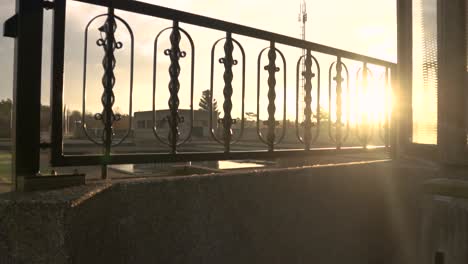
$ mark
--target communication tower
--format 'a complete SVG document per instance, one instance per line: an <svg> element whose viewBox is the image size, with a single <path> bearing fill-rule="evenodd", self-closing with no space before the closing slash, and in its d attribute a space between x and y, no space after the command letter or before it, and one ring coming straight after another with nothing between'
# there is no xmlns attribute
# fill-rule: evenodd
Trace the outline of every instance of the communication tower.
<svg viewBox="0 0 468 264"><path fill-rule="evenodd" d="M306 31L307 13L307 9L306 0L301 0L299 13L298 16L298 21L300 24L300 36L302 40L306 40ZM304 112L305 104L302 99L304 98L305 94L304 88L305 84L305 79L303 75L302 76L302 72L305 72L305 59L303 59L300 66L301 70L300 79L300 98L302 113L303 118L304 118L303 114ZM302 56L306 56L306 50L302 48Z"/></svg>

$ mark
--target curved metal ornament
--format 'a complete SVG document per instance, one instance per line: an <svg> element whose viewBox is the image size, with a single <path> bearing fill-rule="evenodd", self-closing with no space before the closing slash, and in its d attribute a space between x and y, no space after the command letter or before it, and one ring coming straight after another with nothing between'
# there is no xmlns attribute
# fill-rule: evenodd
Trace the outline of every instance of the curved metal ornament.
<svg viewBox="0 0 468 264"><path fill-rule="evenodd" d="M210 95L209 110L210 114L209 127L210 134L213 139L224 146L225 152L230 152L230 145L237 143L242 137L244 129L245 118L244 117L245 91L245 53L241 44L233 38L231 33L227 31L225 39L224 37L216 41L213 45L211 53L211 63L210 86ZM224 137L220 139L217 137L213 127L213 102L214 80L214 59L216 46L221 40L225 40L224 49L225 57L219 59L219 62L224 65L225 70L223 76L224 82L225 84L223 92L224 98L223 108L225 115L222 119L218 120L223 124ZM239 48L242 55L242 99L240 132L236 139L232 141L232 124L234 124L236 120L232 119L231 113L232 109L232 101L233 89L232 84L233 76L232 67L238 64L238 61L233 58L234 42Z"/></svg>
<svg viewBox="0 0 468 264"><path fill-rule="evenodd" d="M121 144L131 134L132 118L133 92L134 60L134 35L132 30L128 23L123 19L115 15L111 8L110 13L98 15L91 19L85 28L84 45L83 72L82 105L82 111L81 126L86 137L95 144L102 146L109 144L113 147ZM85 118L86 108L87 68L88 40L89 28L94 21L99 18L105 16L107 17L104 25L99 28L101 34L101 38L97 40L96 45L103 47L105 55L102 63L105 72L102 80L104 92L101 98L101 102L104 108L102 112L94 115L95 120L101 120L104 126L103 140L99 141L89 135ZM112 89L115 83L115 78L113 71L116 62L114 54L114 51L123 47L122 43L115 40L114 35L117 29L116 20L120 21L126 28L130 36L130 71L129 96L128 129L124 136L117 142L112 142L112 126L114 122L121 120L121 114L113 114L112 107L115 98ZM111 136L108 143L104 138L105 137L109 138L108 130ZM109 116L111 119L103 118Z"/></svg>
<svg viewBox="0 0 468 264"><path fill-rule="evenodd" d="M159 32L155 39L154 44L153 73L153 114L152 118L153 124L153 133L158 141L170 147L173 154L177 153L177 147L189 141L192 136L194 115L193 108L194 76L195 54L195 49L193 41L189 34L178 25L178 21L174 21L172 27L165 28ZM168 86L170 94L168 102L170 113L164 120L168 122L170 129L167 142L160 137L157 132L156 98L157 78L157 55L158 41L163 32L168 31L166 30L172 29L170 36L171 48L164 51L164 54L170 58L171 62L169 69L170 81ZM180 46L181 36L180 31L187 37L191 47L191 71L190 94L190 125L188 134L185 139L180 140L179 124L185 122L184 118L179 115L179 102L178 93L180 89L180 83L178 79L180 72L180 68L179 59L186 57L186 52L180 50Z"/></svg>
<svg viewBox="0 0 468 264"><path fill-rule="evenodd" d="M275 104L276 95L275 88L276 84L275 73L279 71L279 67L276 67L275 61L276 59L276 53L274 47L274 42L271 42L270 51L269 49L268 55L269 63L264 69L268 71L268 102L269 100L268 107L268 123L267 121L268 128L267 141L269 144L269 151L273 150L273 145L276 137L275 132L276 123L275 116L276 107Z"/></svg>
<svg viewBox="0 0 468 264"><path fill-rule="evenodd" d="M365 149L372 138L373 132L373 127L372 120L370 120L370 116L369 109L367 109L363 112L358 109L357 113L361 116L362 124L358 121L356 124L356 136L361 143ZM368 83L369 79L369 74L371 78L373 78L373 74L371 70L367 67L367 63L363 61L363 67L358 69L356 76L357 87L358 91L358 96L363 93L365 101L370 100L368 95L369 91ZM362 77L362 88L359 81L359 80L360 74ZM364 127L362 130L360 126Z"/></svg>
<svg viewBox="0 0 468 264"><path fill-rule="evenodd" d="M105 54L102 64L105 72L102 78L102 82L104 90L101 98L101 102L103 106L103 110L100 116L97 113L95 116L97 120L101 120L104 125L103 139L104 145L105 156L110 156L110 149L112 142L113 129L112 125L116 118L112 108L115 101L115 97L113 92L113 88L115 84L115 76L113 71L115 67L116 61L114 54L115 49L119 49L123 46L120 42L116 42L114 34L116 29L116 24L112 13L109 15L104 25L99 30L105 34L105 39L99 39L97 43L99 46L103 46Z"/></svg>
<svg viewBox="0 0 468 264"><path fill-rule="evenodd" d="M341 57L337 57L337 61L332 63L329 68L329 116L330 114L328 125L329 138L335 143L337 149L341 149L342 145L347 139L349 135L350 128L349 93L349 72L347 66L342 62ZM335 65L336 75L333 79L336 83L336 102L335 100L336 110L335 135L332 134L332 123L331 119L332 107L332 70ZM347 117L345 133L344 137L342 129L343 125L342 119L343 117L343 101L342 97L343 91L343 87L342 83L346 80L346 119ZM346 75L345 80L342 75L344 69Z"/></svg>
<svg viewBox="0 0 468 264"><path fill-rule="evenodd" d="M305 149L309 150L312 143L314 143L318 138L320 131L320 66L317 59L311 55L311 51L307 50L305 55L301 56L297 62L296 73L296 118L295 122L296 130L296 135L298 139L301 143L305 144ZM306 92L304 99L306 106L304 110L305 119L304 126L304 138L300 136L299 125L299 75L300 64L305 58L305 64L306 70L302 74L305 78L305 84L304 88ZM318 76L317 81L317 97L316 120L316 133L312 138L312 128L314 124L312 121L313 116L312 107L312 80L316 75L312 71L312 61L314 62L317 68L317 72Z"/></svg>
<svg viewBox="0 0 468 264"><path fill-rule="evenodd" d="M268 150L273 151L275 145L279 144L283 139L286 133L286 126L287 124L286 115L286 61L282 52L276 48L274 42L270 42L270 47L264 48L259 54L257 62L257 134L259 138L264 144L268 145ZM268 53L269 65L264 66L264 70L267 70L269 74L268 79L268 84L269 88L268 93L268 97L269 103L267 108L269 116L267 121L263 121L268 128L266 140L260 130L260 79L261 75L260 68L260 64L262 55L268 48ZM276 62L276 52L278 52L282 58L284 69L284 74L283 79L284 79L283 124L283 128L280 137L276 140L275 128L278 124L275 118L276 107L275 105L276 93L275 89L276 83L275 73L280 71L280 67L276 67L275 60Z"/></svg>

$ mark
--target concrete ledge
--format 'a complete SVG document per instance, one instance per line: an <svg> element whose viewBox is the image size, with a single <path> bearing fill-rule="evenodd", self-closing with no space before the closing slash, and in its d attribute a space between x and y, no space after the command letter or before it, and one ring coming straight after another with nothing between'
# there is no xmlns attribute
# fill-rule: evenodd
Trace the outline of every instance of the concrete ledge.
<svg viewBox="0 0 468 264"><path fill-rule="evenodd" d="M48 190L64 188L75 186L84 185L86 181L85 180L85 174L69 174L67 175L58 175L42 176L20 177L19 176L17 184L18 188L18 191L23 191L27 192L32 191Z"/></svg>
<svg viewBox="0 0 468 264"><path fill-rule="evenodd" d="M468 220L468 181L460 179L445 179L436 179L430 180L424 183L424 189L426 196L422 225L423 231L423 240L422 242L424 253L423 263L434 263L435 258L443 256L445 263L449 263L460 264L468 262ZM448 175L453 177L453 172ZM463 176L466 178L466 172Z"/></svg>
<svg viewBox="0 0 468 264"><path fill-rule="evenodd" d="M79 205L96 196L111 187L111 184L102 183L59 190L43 192L19 193L6 193L0 195L0 263L70 263L68 251L65 247L66 235L66 213Z"/></svg>
<svg viewBox="0 0 468 264"><path fill-rule="evenodd" d="M256 263L386 263L414 263L411 254L402 249L402 244L417 244L418 233L412 233L417 225L419 183L430 177L431 171L396 166L389 161L323 166L289 169L259 170L247 173L230 173L107 182L46 192L0 194L0 263L166 263Z"/></svg>
<svg viewBox="0 0 468 264"><path fill-rule="evenodd" d="M448 196L452 197L468 199L468 181L464 180L446 179L435 179L428 181L424 184L425 190L428 194Z"/></svg>

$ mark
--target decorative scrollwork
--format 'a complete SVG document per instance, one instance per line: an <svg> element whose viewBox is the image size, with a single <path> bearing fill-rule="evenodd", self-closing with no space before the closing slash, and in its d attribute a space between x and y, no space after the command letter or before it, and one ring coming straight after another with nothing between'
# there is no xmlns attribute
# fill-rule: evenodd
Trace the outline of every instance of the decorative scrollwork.
<svg viewBox="0 0 468 264"><path fill-rule="evenodd" d="M267 140L269 144L270 150L273 150L273 144L276 137L275 133L276 123L275 116L276 108L275 104L276 94L275 89L276 83L275 72L279 72L280 68L276 66L275 62L276 58L276 52L274 46L274 42L271 42L270 49L268 53L269 64L263 68L268 71L269 75L268 76L268 88L269 86L268 95L268 100L269 102L267 107L269 116L268 117L268 127Z"/></svg>
<svg viewBox="0 0 468 264"><path fill-rule="evenodd" d="M304 87L305 91L305 95L304 99L305 105L304 113L305 119L304 130L304 136L305 146L307 150L310 149L311 140L312 136L311 130L312 126L312 106L311 108L312 100L312 81L311 81L314 76L312 72L312 58L310 49L308 49L307 52L305 61L306 71L302 73L305 78L305 83Z"/></svg>
<svg viewBox="0 0 468 264"><path fill-rule="evenodd" d="M82 124L83 131L89 140L98 145L102 145L106 153L110 151L110 147L120 145L130 134L130 129L132 122L132 107L133 85L134 61L134 35L128 23L124 20L114 14L114 8L108 8L108 12L105 14L98 15L89 21L85 29L84 46L83 79ZM86 111L86 91L87 69L88 43L88 34L90 26L95 20L102 17L106 18L103 25L98 28L100 36L95 42L98 47L102 47L104 54L102 62L104 73L101 81L104 89L101 99L101 104L104 106L102 112L94 114L94 119L102 122L104 128L101 142L90 136L87 131L85 115ZM130 64L129 103L128 122L129 128L124 136L117 141L113 143L112 134L113 136L112 127L114 123L122 120L122 116L113 112L112 108L115 102L115 97L113 90L116 80L114 73L116 63L116 59L114 55L115 51L123 48L123 43L115 39L115 33L117 30L117 20L124 25L130 36Z"/></svg>
<svg viewBox="0 0 468 264"><path fill-rule="evenodd" d="M115 15L113 7L109 6L106 14L96 16L88 22L85 31L84 59L83 68L83 90L82 113L82 127L84 132L88 139L94 143L102 146L103 150L103 155L102 178L107 178L107 163L110 158L111 147L121 144L127 138L130 133L130 129L132 122L132 104L133 84L134 38L132 30L126 21ZM103 130L100 142L89 135L87 131L85 114L86 112L86 89L88 45L88 34L89 28L93 21L101 17L105 17L106 19L103 25L98 28L100 38L96 40L96 45L104 50L104 56L102 61L102 65L104 72L101 82L104 90L101 96L101 103L103 107L103 112L94 114L94 119L100 121L103 125ZM114 52L123 47L123 43L115 39L115 33L117 29L117 25L116 20L119 20L127 29L131 39L130 56L130 82L129 105L129 128L126 133L117 143L113 143L113 124L121 120L121 115L113 113L113 106L115 102L115 96L113 90L116 80L114 73L116 62Z"/></svg>
<svg viewBox="0 0 468 264"><path fill-rule="evenodd" d="M330 117L328 128L329 138L336 144L336 148L339 149L343 146L342 145L347 139L349 135L350 125L349 96L349 72L346 64L342 62L341 57L337 57L337 61L332 63L329 68L329 112L331 116L332 110L332 79L336 82L336 91L335 89L336 96L335 100L336 112L336 122L332 122ZM346 106L347 108L345 112L346 114L346 123L343 122L343 98L342 100L343 92L343 82L346 82L345 88L346 92ZM335 65L336 75L332 77L332 70ZM332 124L335 128L335 135L332 134ZM345 125L345 134L343 137L343 130L342 130ZM345 77L342 76L343 68L345 73Z"/></svg>
<svg viewBox="0 0 468 264"><path fill-rule="evenodd" d="M153 74L153 133L158 141L170 147L173 154L177 153L177 147L186 142L191 138L193 127L193 102L194 80L195 50L193 41L189 34L186 31L179 27L178 21L173 21L173 26L164 29L159 32L154 41ZM157 84L156 80L157 70L158 41L163 32L168 30L171 30L169 38L171 44L171 48L165 49L163 53L170 58L169 74L170 78L168 86L170 96L168 103L170 114L162 119L168 122L170 129L167 137L167 141L159 136L157 130L158 129L157 124L158 124L156 112L156 92ZM190 102L190 129L187 136L183 139L180 138L179 124L184 123L184 118L179 113L179 105L180 101L178 95L180 88L179 76L181 68L179 63L179 59L187 57L187 52L180 50L181 33L183 33L190 43L191 51L191 67Z"/></svg>
<svg viewBox="0 0 468 264"><path fill-rule="evenodd" d="M320 132L320 65L317 59L307 50L305 55L303 55L298 59L296 69L296 119L295 123L296 129L296 136L300 142L304 143L306 150L310 149L311 144L317 140ZM303 60L306 70L301 72L301 74L304 78L306 82L304 86L305 94L304 98L303 98L306 105L304 111L305 121L300 124L305 128L304 137L301 137L299 129L299 96L300 92L299 83L300 80L299 75L301 63ZM314 78L317 77L316 86L317 107L314 115L312 111L312 78ZM315 64L317 71L316 75L312 70L313 62ZM315 135L312 138L312 127L316 127ZM311 119L315 117L317 122L315 124ZM310 62L306 61L308 56L310 56Z"/></svg>
<svg viewBox="0 0 468 264"><path fill-rule="evenodd" d="M232 130L231 128L233 123L231 113L233 105L232 102L233 86L232 88L233 73L232 68L234 64L233 53L234 47L231 33L228 32L226 36L226 40L224 45L225 57L220 59L224 65L225 70L223 77L225 85L223 90L224 100L223 106L224 114L223 122L224 132L224 136L225 152L230 152L230 143L232 136Z"/></svg>
<svg viewBox="0 0 468 264"><path fill-rule="evenodd" d="M115 32L117 27L113 13L113 9L109 7L109 14L104 24L99 29L101 37L97 42L98 46L102 46L104 51L104 57L102 61L102 65L104 70L104 74L102 78L102 83L104 90L101 99L103 110L101 114L101 122L103 123L104 127L102 138L104 145L104 155L109 156L112 143L113 128L113 124L115 120L115 115L112 108L115 102L115 96L113 90L116 78L115 79L114 70L116 63L115 55L114 54L115 50L122 47L122 43L115 40Z"/></svg>
<svg viewBox="0 0 468 264"><path fill-rule="evenodd" d="M226 37L219 39L213 44L211 54L211 65L210 88L210 99L209 106L210 118L209 125L211 137L220 144L224 145L225 152L230 152L230 145L237 143L241 138L243 134L245 121L244 118L245 80L245 67L246 63L244 50L241 44L233 38L231 33L227 31ZM219 63L224 65L224 75L223 73L224 87L223 91L224 99L223 108L225 116L216 121L223 126L223 136L222 140L217 137L213 127L213 121L214 117L213 112L213 101L214 79L214 59L216 47L221 40L225 40L224 49L225 56L218 59ZM237 123L236 119L232 119L232 100L233 90L232 81L234 77L232 67L238 64L238 60L233 58L234 44L239 48L242 56L242 87L241 94L242 98L241 105L241 118L239 135L234 140L233 137L232 125Z"/></svg>
<svg viewBox="0 0 468 264"><path fill-rule="evenodd" d="M179 59L183 57L181 55L186 53L180 50L180 46L181 36L178 26L178 22L174 21L173 27L170 36L171 49L166 49L164 54L170 57L171 65L170 63L169 70L170 79L168 87L170 93L170 97L168 101L168 104L170 112L170 116L168 116L168 122L170 126L168 137L172 152L175 153L176 152L177 142L180 136L179 128L178 126L180 122L179 110L178 110L180 101L178 95L180 87L180 83L178 78L180 73L180 68Z"/></svg>
<svg viewBox="0 0 468 264"><path fill-rule="evenodd" d="M259 53L257 64L257 133L260 140L268 146L269 151L273 151L275 145L281 142L286 133L286 61L284 56L281 51L275 48L275 42L270 42L270 47L265 48ZM267 82L269 87L268 94L268 101L269 101L267 109L269 115L267 121L264 122L268 129L266 139L265 139L260 131L260 64L262 55L268 48L268 56L269 64L262 68L269 73ZM279 53L283 62L284 69L283 74L284 83L283 110L283 128L280 137L277 139L275 132L276 128L279 123L275 120L276 104L275 106L276 93L275 89L276 85L276 78L275 76L276 72L280 71L280 68L276 66L276 52Z"/></svg>

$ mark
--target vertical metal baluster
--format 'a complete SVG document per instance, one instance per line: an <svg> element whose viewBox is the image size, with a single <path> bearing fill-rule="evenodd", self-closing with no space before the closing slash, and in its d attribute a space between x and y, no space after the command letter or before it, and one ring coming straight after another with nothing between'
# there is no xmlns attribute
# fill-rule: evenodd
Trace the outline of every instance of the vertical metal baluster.
<svg viewBox="0 0 468 264"><path fill-rule="evenodd" d="M336 113L336 145L337 149L341 149L342 141L342 87L342 66L341 57L337 57L336 70L337 74L335 78L336 84L336 108L337 106Z"/></svg>
<svg viewBox="0 0 468 264"><path fill-rule="evenodd" d="M276 122L275 117L276 106L275 105L276 94L275 89L276 84L275 73L279 71L279 68L275 65L276 55L275 43L272 40L270 43L270 48L268 54L269 64L263 68L268 71L269 75L268 80L269 91L268 89L268 98L269 102L268 107L268 113L269 115L267 123L268 127L267 141L269 145L269 151L274 151L274 144L276 136L275 133Z"/></svg>
<svg viewBox="0 0 468 264"><path fill-rule="evenodd" d="M181 53L179 45L181 38L178 21L174 21L172 31L170 37L171 47L170 51L169 49L165 50L165 54L169 55L171 63L169 69L170 81L168 86L170 94L170 98L168 104L170 111L170 116L168 116L168 121L170 128L168 138L172 153L175 154L177 150L177 142L179 137L179 133L178 124L180 123L180 119L178 111L179 103L178 92L180 88L180 84L178 78L180 71L179 58L181 57Z"/></svg>
<svg viewBox="0 0 468 264"><path fill-rule="evenodd" d="M105 38L102 43L104 47L105 55L102 62L105 73L102 78L102 82L104 91L101 97L101 102L103 106L103 110L99 118L103 123L104 127L103 136L103 150L104 158L102 168L102 178L107 179L107 166L110 156L112 141L112 136L113 130L112 126L114 119L114 114L112 109L115 99L113 89L115 82L114 67L115 69L116 60L114 54L117 44L115 38L116 22L114 16L114 7L108 7L108 15L105 23L99 30L105 34Z"/></svg>
<svg viewBox="0 0 468 264"><path fill-rule="evenodd" d="M363 142L363 148L366 148L368 144L369 123L367 110L366 108L362 114L363 121L362 119L363 127L363 138L362 136ZM369 98L368 93L368 74L367 63L363 62L362 78L363 78L362 84L363 84L362 90L363 90L364 99L366 102Z"/></svg>
<svg viewBox="0 0 468 264"><path fill-rule="evenodd" d="M305 102L304 114L305 118L304 131L304 136L305 150L309 150L310 148L312 136L312 106L311 108L312 100L312 82L311 80L313 76L312 69L312 61L311 50L308 48L305 60L305 70L303 73L305 80L304 88L305 92L304 102Z"/></svg>
<svg viewBox="0 0 468 264"><path fill-rule="evenodd" d="M219 60L224 64L225 71L223 76L225 85L223 90L224 98L223 108L224 112L223 122L224 132L224 147L226 153L230 151L230 147L232 135L231 127L233 122L231 114L232 106L232 102L231 98L233 93L233 89L232 85L233 75L232 68L234 63L233 56L233 49L234 49L231 32L226 32L226 40L224 46L225 55L224 59Z"/></svg>

